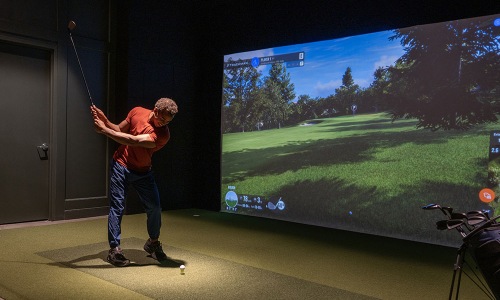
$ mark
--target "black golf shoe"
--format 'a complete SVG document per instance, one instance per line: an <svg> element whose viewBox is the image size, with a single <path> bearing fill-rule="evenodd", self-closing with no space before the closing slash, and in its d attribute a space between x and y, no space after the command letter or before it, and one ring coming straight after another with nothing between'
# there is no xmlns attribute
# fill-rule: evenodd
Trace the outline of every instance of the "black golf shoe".
<svg viewBox="0 0 500 300"><path fill-rule="evenodd" d="M122 267L126 266L130 264L130 260L125 257L121 248L117 247L115 248L111 248L108 253L107 260L107 261L113 265L118 267Z"/></svg>
<svg viewBox="0 0 500 300"><path fill-rule="evenodd" d="M151 255L151 257L159 261L162 261L167 259L167 255L163 252L162 245L160 241L158 241L152 242L149 238L144 245L144 250Z"/></svg>

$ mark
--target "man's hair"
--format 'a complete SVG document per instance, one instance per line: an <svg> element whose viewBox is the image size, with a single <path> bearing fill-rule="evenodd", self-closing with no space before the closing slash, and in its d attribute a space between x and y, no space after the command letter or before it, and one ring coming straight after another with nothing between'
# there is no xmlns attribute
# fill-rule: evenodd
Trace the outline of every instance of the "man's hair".
<svg viewBox="0 0 500 300"><path fill-rule="evenodd" d="M169 98L161 98L156 102L155 107L156 109L160 111L164 111L168 112L171 116L175 116L178 112L178 108L177 105L174 100L173 100Z"/></svg>

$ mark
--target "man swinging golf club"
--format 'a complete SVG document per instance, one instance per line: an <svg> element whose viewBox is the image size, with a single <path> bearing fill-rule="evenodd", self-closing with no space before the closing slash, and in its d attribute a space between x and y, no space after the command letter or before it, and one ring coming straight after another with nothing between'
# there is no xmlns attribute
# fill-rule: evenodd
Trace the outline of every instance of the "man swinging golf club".
<svg viewBox="0 0 500 300"><path fill-rule="evenodd" d="M160 98L152 110L140 107L133 108L122 122L118 124L111 123L104 113L94 105L90 107L96 132L103 134L120 144L114 154L110 169L109 195L110 209L108 219L108 238L110 249L106 261L116 266L126 266L131 263L124 255L120 247L121 231L121 225L127 193L127 188L130 184L137 192L147 215L147 229L149 237L144 246L144 250L159 261L165 260L167 257L163 250L159 239L161 223L161 204L158 189L153 175L151 161L153 153L165 146L171 136L167 124L172 121L178 110L176 103L170 98Z"/></svg>

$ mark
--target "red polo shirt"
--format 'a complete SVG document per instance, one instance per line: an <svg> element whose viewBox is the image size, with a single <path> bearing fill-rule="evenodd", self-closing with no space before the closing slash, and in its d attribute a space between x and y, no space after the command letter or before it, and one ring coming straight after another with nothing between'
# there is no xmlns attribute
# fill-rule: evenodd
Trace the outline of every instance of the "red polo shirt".
<svg viewBox="0 0 500 300"><path fill-rule="evenodd" d="M152 110L147 109L140 107L136 107L130 111L125 120L130 124L129 132L128 133L132 135L149 134L156 144L156 148L146 148L138 146L134 146L120 145L118 149L115 152L113 158L119 163L129 169L140 172L148 172L151 168L151 160L153 153L159 150L166 145L170 137L169 128L165 126L159 128L154 126L148 121Z"/></svg>

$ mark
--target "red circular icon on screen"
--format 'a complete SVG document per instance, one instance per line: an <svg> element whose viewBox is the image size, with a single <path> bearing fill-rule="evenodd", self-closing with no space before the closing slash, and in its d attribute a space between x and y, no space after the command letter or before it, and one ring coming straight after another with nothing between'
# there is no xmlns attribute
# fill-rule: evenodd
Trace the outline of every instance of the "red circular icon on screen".
<svg viewBox="0 0 500 300"><path fill-rule="evenodd" d="M482 189L479 193L479 197L482 202L488 203L492 202L495 198L495 192L492 190L488 188L484 188L486 189Z"/></svg>

